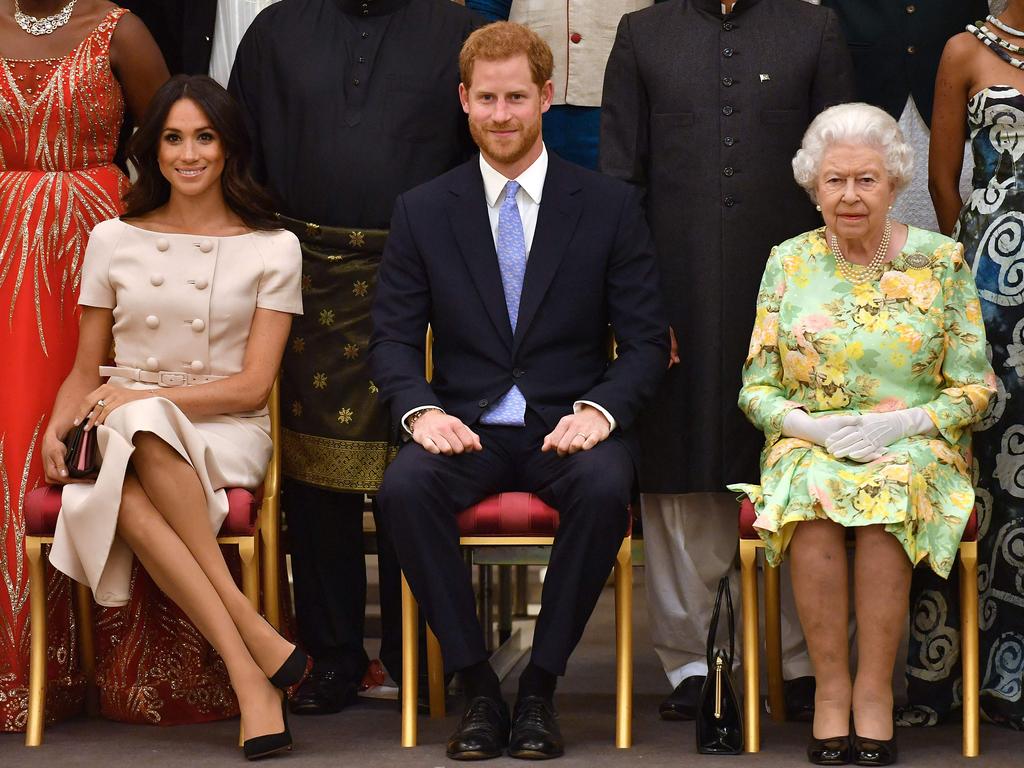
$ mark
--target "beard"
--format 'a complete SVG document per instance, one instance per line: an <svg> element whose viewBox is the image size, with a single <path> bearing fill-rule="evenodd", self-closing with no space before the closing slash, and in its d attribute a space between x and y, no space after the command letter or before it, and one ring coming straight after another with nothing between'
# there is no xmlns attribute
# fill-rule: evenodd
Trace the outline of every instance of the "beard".
<svg viewBox="0 0 1024 768"><path fill-rule="evenodd" d="M468 122L471 135L474 141L486 157L491 158L502 164L513 164L525 156L534 145L541 133L541 121L539 120L527 126L517 120L513 120L500 124L489 122L479 125L470 120ZM502 141L493 136L490 130L518 129L517 139Z"/></svg>

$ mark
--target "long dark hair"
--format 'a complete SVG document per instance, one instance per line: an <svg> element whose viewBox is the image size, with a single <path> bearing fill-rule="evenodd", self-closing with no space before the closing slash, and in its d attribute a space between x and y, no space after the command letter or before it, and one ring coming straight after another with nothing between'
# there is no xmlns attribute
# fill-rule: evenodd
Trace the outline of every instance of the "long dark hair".
<svg viewBox="0 0 1024 768"><path fill-rule="evenodd" d="M225 203L248 227L258 230L279 229L281 224L274 217L275 204L268 192L254 180L251 170L251 142L239 107L229 93L212 78L205 76L176 75L167 81L154 95L137 131L128 144L128 158L138 171L138 178L126 194L124 200L126 207L123 218L139 217L165 204L169 200L170 184L161 172L158 163L159 146L168 114L175 103L184 99L192 100L206 116L219 137L224 149L225 163L220 180Z"/></svg>

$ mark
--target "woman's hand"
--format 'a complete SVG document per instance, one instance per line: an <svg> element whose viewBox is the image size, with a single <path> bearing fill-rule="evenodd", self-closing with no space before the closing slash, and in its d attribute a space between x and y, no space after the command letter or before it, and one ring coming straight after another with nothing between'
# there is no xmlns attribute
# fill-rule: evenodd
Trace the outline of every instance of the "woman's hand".
<svg viewBox="0 0 1024 768"><path fill-rule="evenodd" d="M87 420L84 428L87 432L93 427L104 423L107 415L118 407L134 400L157 396L152 390L129 389L104 383L84 397L81 405L78 409L73 424L78 426L83 420Z"/></svg>
<svg viewBox="0 0 1024 768"><path fill-rule="evenodd" d="M58 436L55 426L51 423L44 432L41 450L41 457L43 464L44 474L47 484L56 485L65 484L73 481L69 476L65 464L66 446L62 440L62 436Z"/></svg>

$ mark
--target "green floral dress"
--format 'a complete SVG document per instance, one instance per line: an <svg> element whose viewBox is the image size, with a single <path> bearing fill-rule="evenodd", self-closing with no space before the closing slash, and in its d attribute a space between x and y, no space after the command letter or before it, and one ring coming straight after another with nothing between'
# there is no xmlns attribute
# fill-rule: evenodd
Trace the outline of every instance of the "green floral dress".
<svg viewBox="0 0 1024 768"><path fill-rule="evenodd" d="M840 276L821 229L795 237L772 249L758 293L757 314L744 370L739 406L767 438L761 457L761 486L737 484L728 487L747 494L757 509L756 523L771 565L779 563L798 521L828 518L846 527L880 524L897 537L914 565L927 558L934 571L945 578L951 569L961 535L974 504L969 462L970 425L982 416L996 382L987 358L981 310L971 271L963 262L961 245L941 235L910 227L906 245L876 282L854 286ZM895 442L881 459L865 464L833 457L822 446L780 435L787 412L800 407L815 416L923 407L939 429L936 437L916 436Z"/></svg>

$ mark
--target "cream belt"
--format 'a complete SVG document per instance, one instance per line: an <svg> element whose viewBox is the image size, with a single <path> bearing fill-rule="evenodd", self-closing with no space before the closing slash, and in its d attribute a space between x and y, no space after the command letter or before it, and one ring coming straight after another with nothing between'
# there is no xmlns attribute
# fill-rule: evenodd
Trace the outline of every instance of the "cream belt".
<svg viewBox="0 0 1024 768"><path fill-rule="evenodd" d="M162 387L168 387L189 386L207 383L224 379L227 376L205 375L196 375L182 372L166 371L147 371L136 368L113 366L99 366L99 375L105 377L110 376L124 378L143 383L156 384Z"/></svg>

